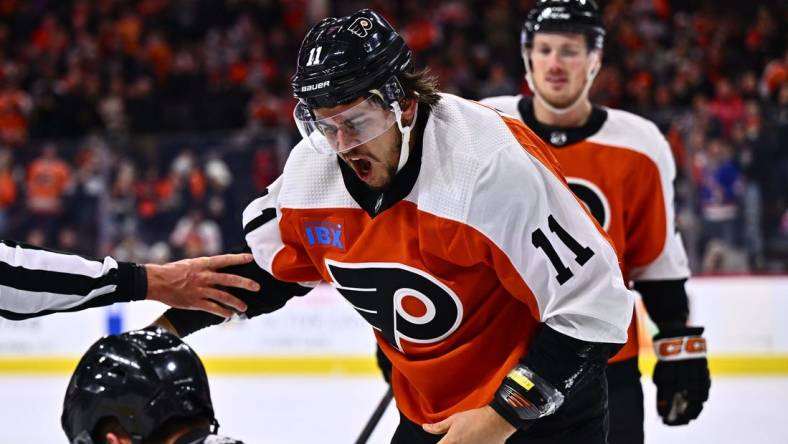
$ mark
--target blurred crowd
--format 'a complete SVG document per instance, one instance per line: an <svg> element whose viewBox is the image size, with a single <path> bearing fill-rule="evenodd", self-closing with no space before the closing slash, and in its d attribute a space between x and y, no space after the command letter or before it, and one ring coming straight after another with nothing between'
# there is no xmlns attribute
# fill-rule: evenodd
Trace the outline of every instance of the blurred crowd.
<svg viewBox="0 0 788 444"><path fill-rule="evenodd" d="M415 1L237 0L94 0L90 1L2 0L0 4L0 235L91 254L112 254L136 260L155 260L220 252L240 243L240 210L278 174L288 149L296 140L291 117L294 104L289 85L300 41L308 28L322 16L347 14L363 6L381 11L405 36L420 66L430 66L444 90L472 99L527 91L518 47L521 22L534 0ZM724 0L601 0L608 29L603 66L591 94L595 103L629 110L654 120L670 141L678 164L677 195L678 220L695 272L787 271L788 263L788 105L788 6L782 1L747 4Z"/></svg>

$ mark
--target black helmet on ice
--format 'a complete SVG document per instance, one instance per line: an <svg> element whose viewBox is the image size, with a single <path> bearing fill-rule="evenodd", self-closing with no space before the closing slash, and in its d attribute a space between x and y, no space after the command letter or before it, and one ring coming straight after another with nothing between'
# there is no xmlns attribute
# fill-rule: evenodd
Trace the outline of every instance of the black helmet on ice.
<svg viewBox="0 0 788 444"><path fill-rule="evenodd" d="M139 443L169 420L176 418L205 417L216 426L206 373L198 356L181 339L161 328L149 328L113 336L107 336L94 343L81 359L69 382L64 402L61 424L71 444L93 444L97 425L105 418L114 418L131 436L134 443Z"/></svg>

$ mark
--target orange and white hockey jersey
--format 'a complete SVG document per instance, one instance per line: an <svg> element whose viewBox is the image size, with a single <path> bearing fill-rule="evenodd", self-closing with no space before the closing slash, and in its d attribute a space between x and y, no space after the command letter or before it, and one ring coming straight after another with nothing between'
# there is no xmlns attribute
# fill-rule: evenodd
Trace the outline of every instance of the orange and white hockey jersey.
<svg viewBox="0 0 788 444"><path fill-rule="evenodd" d="M687 256L680 237L674 225L673 182L676 172L671 150L664 137L653 123L639 116L620 110L595 107L585 126L574 128L557 128L538 123L535 118L531 99L523 96L502 96L484 99L483 103L522 120L551 148L570 186L608 233L614 244L627 282L686 279L689 275ZM636 319L632 320L627 344L610 362L616 362L638 356Z"/></svg>
<svg viewBox="0 0 788 444"><path fill-rule="evenodd" d="M253 201L244 212L244 232L257 264L279 280L313 286L318 281L330 282L373 328L379 345L393 364L392 385L399 410L416 423L439 421L454 413L487 405L508 371L525 355L541 321L563 334L587 341L624 343L632 312L633 295L625 287L611 243L568 188L540 140L520 122L477 103L444 94L430 112L420 108L414 133L417 142L409 159L388 190L381 194L370 191L338 157L315 154L303 140L293 149L282 174L269 188L267 194Z"/></svg>

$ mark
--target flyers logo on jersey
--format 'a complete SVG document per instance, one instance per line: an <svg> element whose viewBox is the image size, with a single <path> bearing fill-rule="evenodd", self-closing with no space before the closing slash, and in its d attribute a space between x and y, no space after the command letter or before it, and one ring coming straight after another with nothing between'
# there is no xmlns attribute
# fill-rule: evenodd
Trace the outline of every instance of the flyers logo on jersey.
<svg viewBox="0 0 788 444"><path fill-rule="evenodd" d="M403 343L432 344L443 340L457 330L463 318L463 307L458 296L448 286L422 270L399 263L388 262L360 263L346 263L325 259L326 266L331 276L331 285L343 295L365 320L373 326L391 345L404 352Z"/></svg>
<svg viewBox="0 0 788 444"><path fill-rule="evenodd" d="M334 248L345 251L345 243L343 233L343 227L344 223L341 219L333 218L326 220L307 220L303 221L304 234L306 238L307 242L310 247L323 247Z"/></svg>

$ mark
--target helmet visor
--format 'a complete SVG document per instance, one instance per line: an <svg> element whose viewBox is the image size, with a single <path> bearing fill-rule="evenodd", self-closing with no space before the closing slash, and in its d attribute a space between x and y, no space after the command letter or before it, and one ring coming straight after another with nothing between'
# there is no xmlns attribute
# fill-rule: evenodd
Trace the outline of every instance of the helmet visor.
<svg viewBox="0 0 788 444"><path fill-rule="evenodd" d="M376 96L371 96L358 104L337 114L322 117L319 112L312 110L303 102L299 102L294 111L294 118L297 126L303 138L307 140L313 149L319 153L326 154L334 154L344 152L375 139L395 125L396 119L394 112L385 108Z"/></svg>

